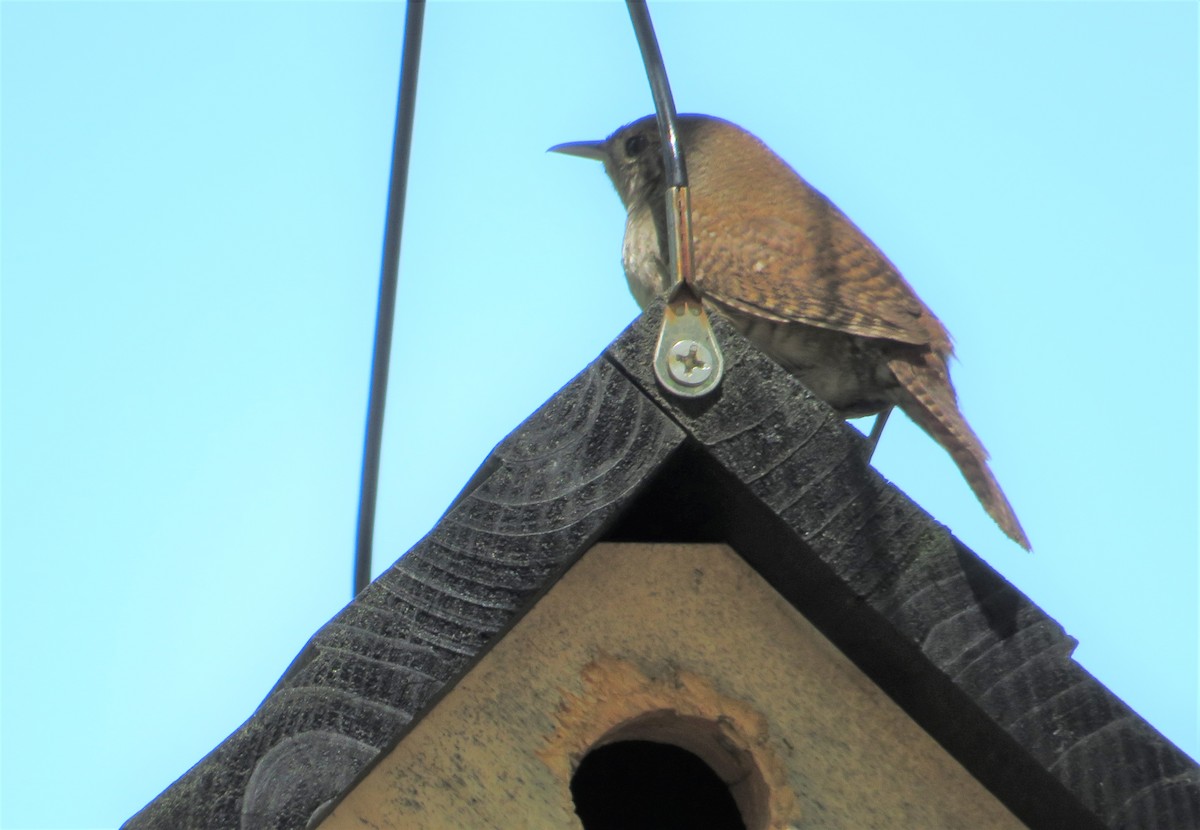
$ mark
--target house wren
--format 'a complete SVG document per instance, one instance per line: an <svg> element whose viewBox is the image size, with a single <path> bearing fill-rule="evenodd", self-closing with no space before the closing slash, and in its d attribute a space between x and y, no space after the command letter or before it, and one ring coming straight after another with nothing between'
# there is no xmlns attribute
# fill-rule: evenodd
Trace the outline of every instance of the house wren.
<svg viewBox="0 0 1200 830"><path fill-rule="evenodd" d="M886 412L896 405L947 450L988 513L1008 536L1028 550L1029 541L987 463L988 454L960 412L947 367L953 351L948 332L879 249L834 205L753 135L730 122L704 115L683 115L677 120L690 186L694 270L690 284L706 306L726 315L749 340L792 373L845 418ZM630 288L642 309L660 292L668 266L664 164L656 121L651 115L622 128L603 141L560 144L552 150L602 161L628 212L622 260Z"/></svg>

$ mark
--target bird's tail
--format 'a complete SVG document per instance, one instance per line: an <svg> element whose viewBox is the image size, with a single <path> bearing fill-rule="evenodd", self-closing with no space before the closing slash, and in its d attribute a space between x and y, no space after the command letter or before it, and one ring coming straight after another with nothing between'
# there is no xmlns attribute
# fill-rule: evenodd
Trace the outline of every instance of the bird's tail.
<svg viewBox="0 0 1200 830"><path fill-rule="evenodd" d="M924 363L916 363L903 359L891 359L888 364L901 386L897 401L903 411L942 446L950 454L986 511L1006 534L1026 550L1031 550L1030 544L1012 508L987 464L988 454L960 411L945 367L936 356L928 355Z"/></svg>

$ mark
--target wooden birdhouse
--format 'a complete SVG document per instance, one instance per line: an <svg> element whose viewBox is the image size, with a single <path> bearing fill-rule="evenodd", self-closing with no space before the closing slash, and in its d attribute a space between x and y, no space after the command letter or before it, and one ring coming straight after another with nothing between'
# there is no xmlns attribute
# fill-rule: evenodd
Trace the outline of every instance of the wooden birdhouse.
<svg viewBox="0 0 1200 830"><path fill-rule="evenodd" d="M688 402L666 395L654 381L652 357L662 312L659 303L496 448L435 528L316 634L249 721L127 823L126 828L434 828L921 828L1179 828L1200 828L1200 768L1071 659L1074 641L1050 618L864 463L858 434L717 316L712 323L728 358L720 391Z"/></svg>

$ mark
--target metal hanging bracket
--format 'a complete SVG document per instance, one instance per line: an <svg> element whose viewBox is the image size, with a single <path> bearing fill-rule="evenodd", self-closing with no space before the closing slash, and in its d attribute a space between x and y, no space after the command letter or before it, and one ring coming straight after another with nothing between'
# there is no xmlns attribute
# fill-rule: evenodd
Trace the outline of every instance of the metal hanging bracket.
<svg viewBox="0 0 1200 830"><path fill-rule="evenodd" d="M690 224L690 201L683 148L680 143L675 108L662 58L645 0L626 0L654 98L667 182L666 207L670 270L664 275L662 290L668 294L668 303L657 345L654 363L656 377L667 391L683 397L700 397L717 389L723 374L723 358L700 300L689 286L693 273L692 240Z"/></svg>
<svg viewBox="0 0 1200 830"><path fill-rule="evenodd" d="M654 368L657 379L669 392L684 397L701 397L715 390L722 378L724 366L723 356L715 339L706 313L700 301L686 284L680 282L669 296L655 352Z"/></svg>
<svg viewBox="0 0 1200 830"><path fill-rule="evenodd" d="M688 285L687 278L691 273L690 193L687 186L667 188L667 217L672 256L670 284L663 287L669 293L655 352L654 364L655 374L660 384L671 393L684 397L701 397L715 390L722 379L724 368L723 356L712 330L707 314L700 300Z"/></svg>

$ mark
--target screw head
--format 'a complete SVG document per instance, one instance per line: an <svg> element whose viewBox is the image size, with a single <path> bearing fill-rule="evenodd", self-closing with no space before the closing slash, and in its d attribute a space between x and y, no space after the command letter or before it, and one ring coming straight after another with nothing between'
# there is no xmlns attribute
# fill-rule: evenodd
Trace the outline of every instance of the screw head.
<svg viewBox="0 0 1200 830"><path fill-rule="evenodd" d="M713 369L713 358L709 349L697 341L689 339L682 339L673 344L668 355L668 371L675 381L686 386L697 386L703 383L711 376Z"/></svg>

